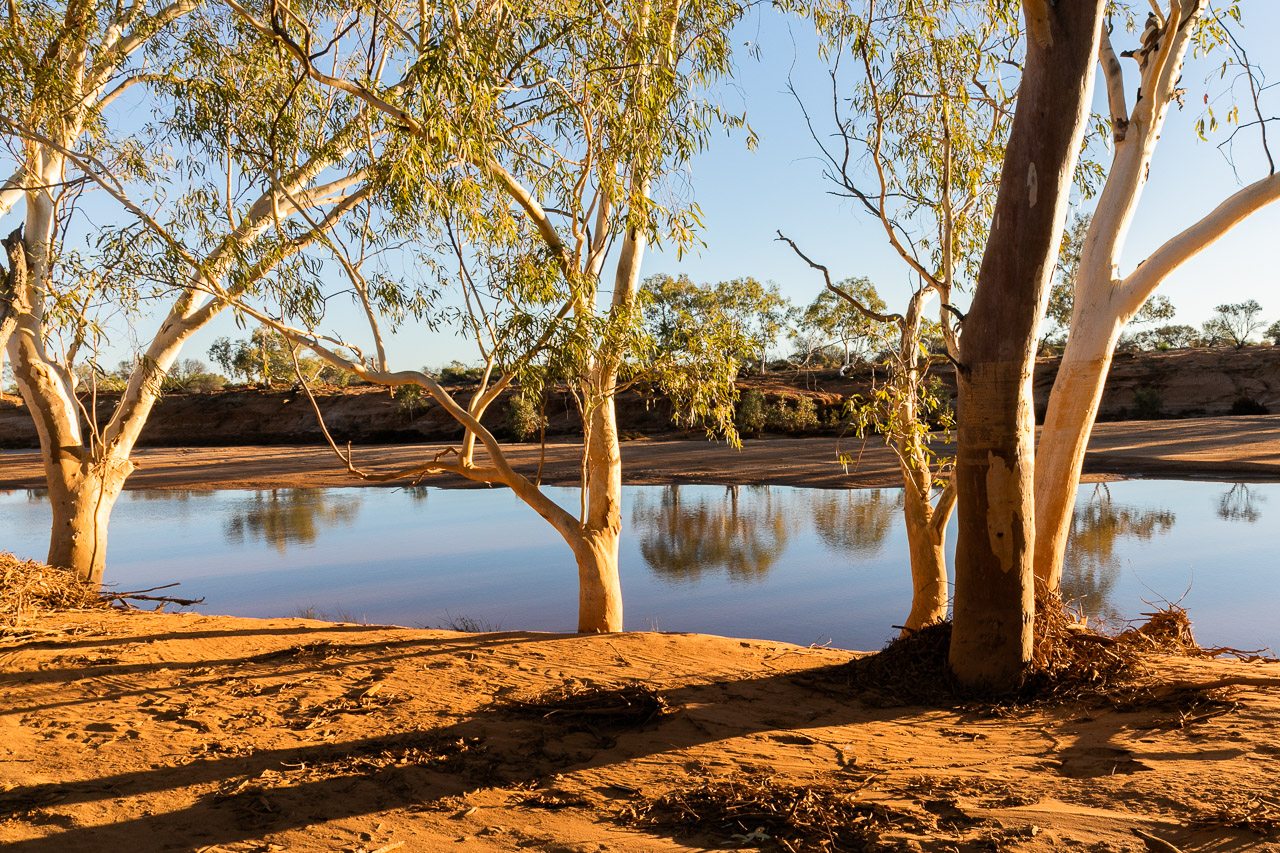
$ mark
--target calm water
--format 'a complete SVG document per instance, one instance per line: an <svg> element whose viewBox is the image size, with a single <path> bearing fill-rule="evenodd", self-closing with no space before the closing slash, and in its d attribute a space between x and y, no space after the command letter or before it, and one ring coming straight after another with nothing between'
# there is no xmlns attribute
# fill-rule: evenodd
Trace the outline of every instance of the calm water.
<svg viewBox="0 0 1280 853"><path fill-rule="evenodd" d="M567 548L547 525L506 490L368 489L126 492L114 512L106 580L120 590L135 590L180 580L177 596L207 598L201 612L263 617L290 616L312 609L316 616L438 628L461 616L493 628L568 631L576 625L576 570ZM813 490L778 487L667 486L625 488L622 566L627 629L689 631L869 649L881 646L906 614L910 589L897 490ZM1180 600L1191 614L1201 642L1245 648L1280 647L1280 622L1273 617L1280 590L1275 574L1274 513L1280 511L1280 486L1177 481L1129 481L1081 489L1068 558L1066 592L1093 615L1119 621L1152 609L1146 604ZM25 557L42 558L47 547L48 511L42 492L0 492L0 546ZM560 488L557 499L571 506L576 493Z"/></svg>

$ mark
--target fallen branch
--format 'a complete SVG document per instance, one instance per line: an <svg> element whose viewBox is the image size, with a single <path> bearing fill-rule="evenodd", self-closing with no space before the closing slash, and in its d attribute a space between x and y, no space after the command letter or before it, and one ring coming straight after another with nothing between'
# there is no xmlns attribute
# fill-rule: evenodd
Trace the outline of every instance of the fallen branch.
<svg viewBox="0 0 1280 853"><path fill-rule="evenodd" d="M113 593L103 593L102 597L105 602L118 602L129 608L133 608L129 601L140 601L159 602L161 610L164 605L170 603L182 606L192 606L203 603L206 598L202 596L198 599L186 599L170 596L158 596L146 595L146 593L181 585L177 582L137 591Z"/></svg>

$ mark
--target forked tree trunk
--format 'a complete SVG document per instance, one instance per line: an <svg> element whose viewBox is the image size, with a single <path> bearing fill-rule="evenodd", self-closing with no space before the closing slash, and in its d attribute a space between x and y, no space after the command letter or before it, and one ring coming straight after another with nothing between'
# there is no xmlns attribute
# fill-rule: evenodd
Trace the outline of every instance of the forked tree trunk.
<svg viewBox="0 0 1280 853"><path fill-rule="evenodd" d="M109 517L133 465L126 460L79 466L46 465L46 473L52 517L50 547L47 561L50 565L74 570L80 579L96 584L102 583L106 554Z"/></svg>
<svg viewBox="0 0 1280 853"><path fill-rule="evenodd" d="M957 678L968 686L1003 689L1016 685L1030 659L1034 610L1033 580L1034 522L1034 423L1031 389L1037 326L1045 308L1072 179L1088 114L1105 0L1075 0L1053 4L1045 0L1023 0L1029 25L1027 54L991 228L971 308L965 320L960 345L957 460L955 473L959 518L950 667Z"/></svg>
<svg viewBox="0 0 1280 853"><path fill-rule="evenodd" d="M921 368L920 337L924 306L930 291L921 290L912 295L905 317L900 323L899 361L892 382L897 384L899 432L896 440L904 488L904 519L909 551L913 593L910 613L903 626L908 633L945 619L949 600L945 538L946 526L953 508L952 491L944 491L936 508L929 502L933 491L933 473L922 436L916 428L920 415Z"/></svg>
<svg viewBox="0 0 1280 853"><path fill-rule="evenodd" d="M1239 190L1195 224L1170 239L1122 280L1117 273L1127 234L1136 212L1169 107L1177 96L1185 54L1194 42L1197 24L1205 5L1204 0L1169 0L1162 25L1146 36L1135 56L1140 68L1136 101L1129 107L1119 61L1105 34L1100 57L1107 84L1116 152L1083 246L1068 341L1050 399L1039 443L1036 476L1036 520L1035 573L1038 586L1052 596L1060 591L1065 550L1089 436L1095 422L1115 346L1123 327L1168 275L1257 210L1280 199L1280 176L1273 174Z"/></svg>

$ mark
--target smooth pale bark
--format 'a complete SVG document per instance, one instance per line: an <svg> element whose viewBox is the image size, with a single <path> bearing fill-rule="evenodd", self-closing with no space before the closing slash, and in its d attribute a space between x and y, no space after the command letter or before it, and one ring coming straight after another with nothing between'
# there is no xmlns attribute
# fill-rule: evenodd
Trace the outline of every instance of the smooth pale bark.
<svg viewBox="0 0 1280 853"><path fill-rule="evenodd" d="M586 470L586 510L576 542L571 542L579 572L579 633L619 632L623 626L623 608L619 568L619 545L621 526L621 461L613 392L596 395L584 417L585 431L584 462ZM607 388L615 381L609 376L599 378Z"/></svg>
<svg viewBox="0 0 1280 853"><path fill-rule="evenodd" d="M960 341L957 460L954 477L958 502L958 532L950 666L960 682L971 687L1006 689L1016 685L1030 659L1034 606L1032 561L1034 549L1034 423L1031 389L1037 326L1045 310L1072 179L1087 119L1105 0L1076 0L1052 5L1035 3L1037 35L1029 43L990 233Z"/></svg>
<svg viewBox="0 0 1280 853"><path fill-rule="evenodd" d="M1035 479L1036 538L1034 562L1037 587L1051 595L1059 591L1067 540L1089 436L1095 423L1115 345L1124 327L1167 276L1257 210L1280 199L1280 176L1272 175L1243 188L1194 225L1164 244L1123 280L1116 272L1169 107L1175 98L1185 56L1205 0L1171 0L1162 28L1146 40L1136 56L1141 69L1140 96L1129 111L1118 59L1105 35L1101 41L1100 59L1108 89L1115 144L1115 155L1083 246L1068 341L1050 397L1037 451Z"/></svg>
<svg viewBox="0 0 1280 853"><path fill-rule="evenodd" d="M127 460L110 459L100 463L92 461L75 466L65 459L53 472L46 463L46 472L53 523L48 561L49 565L73 568L80 579L96 584L102 583L105 564L109 516L134 465Z"/></svg>
<svg viewBox="0 0 1280 853"><path fill-rule="evenodd" d="M906 315L900 323L899 357L896 375L890 380L898 385L898 421L901 428L893 440L897 450L904 486L904 519L908 545L913 592L910 612L903 626L907 633L946 619L949 593L945 539L946 529L954 504L955 489L949 484L939 497L936 507L930 501L934 487L934 476L922 436L916 426L921 414L919 406L920 389L923 380L920 362L920 330L924 305L932 294L931 290L923 289L912 295Z"/></svg>
<svg viewBox="0 0 1280 853"><path fill-rule="evenodd" d="M946 520L950 517L950 508L936 510L917 490L908 485L904 492L904 518L909 550L913 592L911 608L903 627L909 632L945 620L949 599L949 592L945 543Z"/></svg>

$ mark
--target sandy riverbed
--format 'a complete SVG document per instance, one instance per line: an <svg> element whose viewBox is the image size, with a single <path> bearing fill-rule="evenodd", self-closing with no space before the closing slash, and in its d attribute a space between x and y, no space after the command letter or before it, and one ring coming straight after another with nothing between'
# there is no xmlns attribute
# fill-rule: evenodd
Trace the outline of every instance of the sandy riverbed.
<svg viewBox="0 0 1280 853"><path fill-rule="evenodd" d="M748 811L737 822L697 821L684 828L631 825L626 815L653 798L764 779L770 792L796 787L857 804L881 836L871 848L843 843L832 850L975 851L1277 851L1280 843L1265 834L1280 821L1274 781L1280 766L1280 696L1274 687L1234 687L1224 703L1154 702L1125 711L1076 705L992 714L956 707L882 707L824 678L855 654L772 642L652 633L588 636L512 633L479 635L286 620L93 612L49 614L26 621L28 639L9 639L0 650L4 701L0 713L0 843L8 853L87 851L540 851L564 853L746 849L782 850ZM621 720L613 715L521 715L505 703L552 689L613 688L636 680L657 690L670 709L666 716ZM1274 677L1276 665L1170 660L1157 664L1165 681ZM1152 846L1134 831L1175 846Z"/></svg>
<svg viewBox="0 0 1280 853"><path fill-rule="evenodd" d="M745 441L740 451L720 442L639 440L622 444L624 482L631 484L695 483L756 485L763 484L833 488L894 486L901 483L894 456L880 443L849 438L774 438ZM1227 480L1258 480L1280 478L1280 415L1098 424L1094 432L1086 464L1086 476L1204 477ZM137 471L129 478L128 488L282 488L356 486L368 483L351 476L329 447L272 447L150 448L135 452ZM578 482L578 445L560 443L541 448L536 445L512 445L508 455L517 469L534 476L541 461L543 482L561 484ZM353 450L356 466L379 473L422 464L449 445L358 446ZM45 479L37 450L0 452L0 488L41 488ZM440 474L423 482L444 486L469 485L455 477ZM847 467L838 460L842 454L854 459Z"/></svg>

